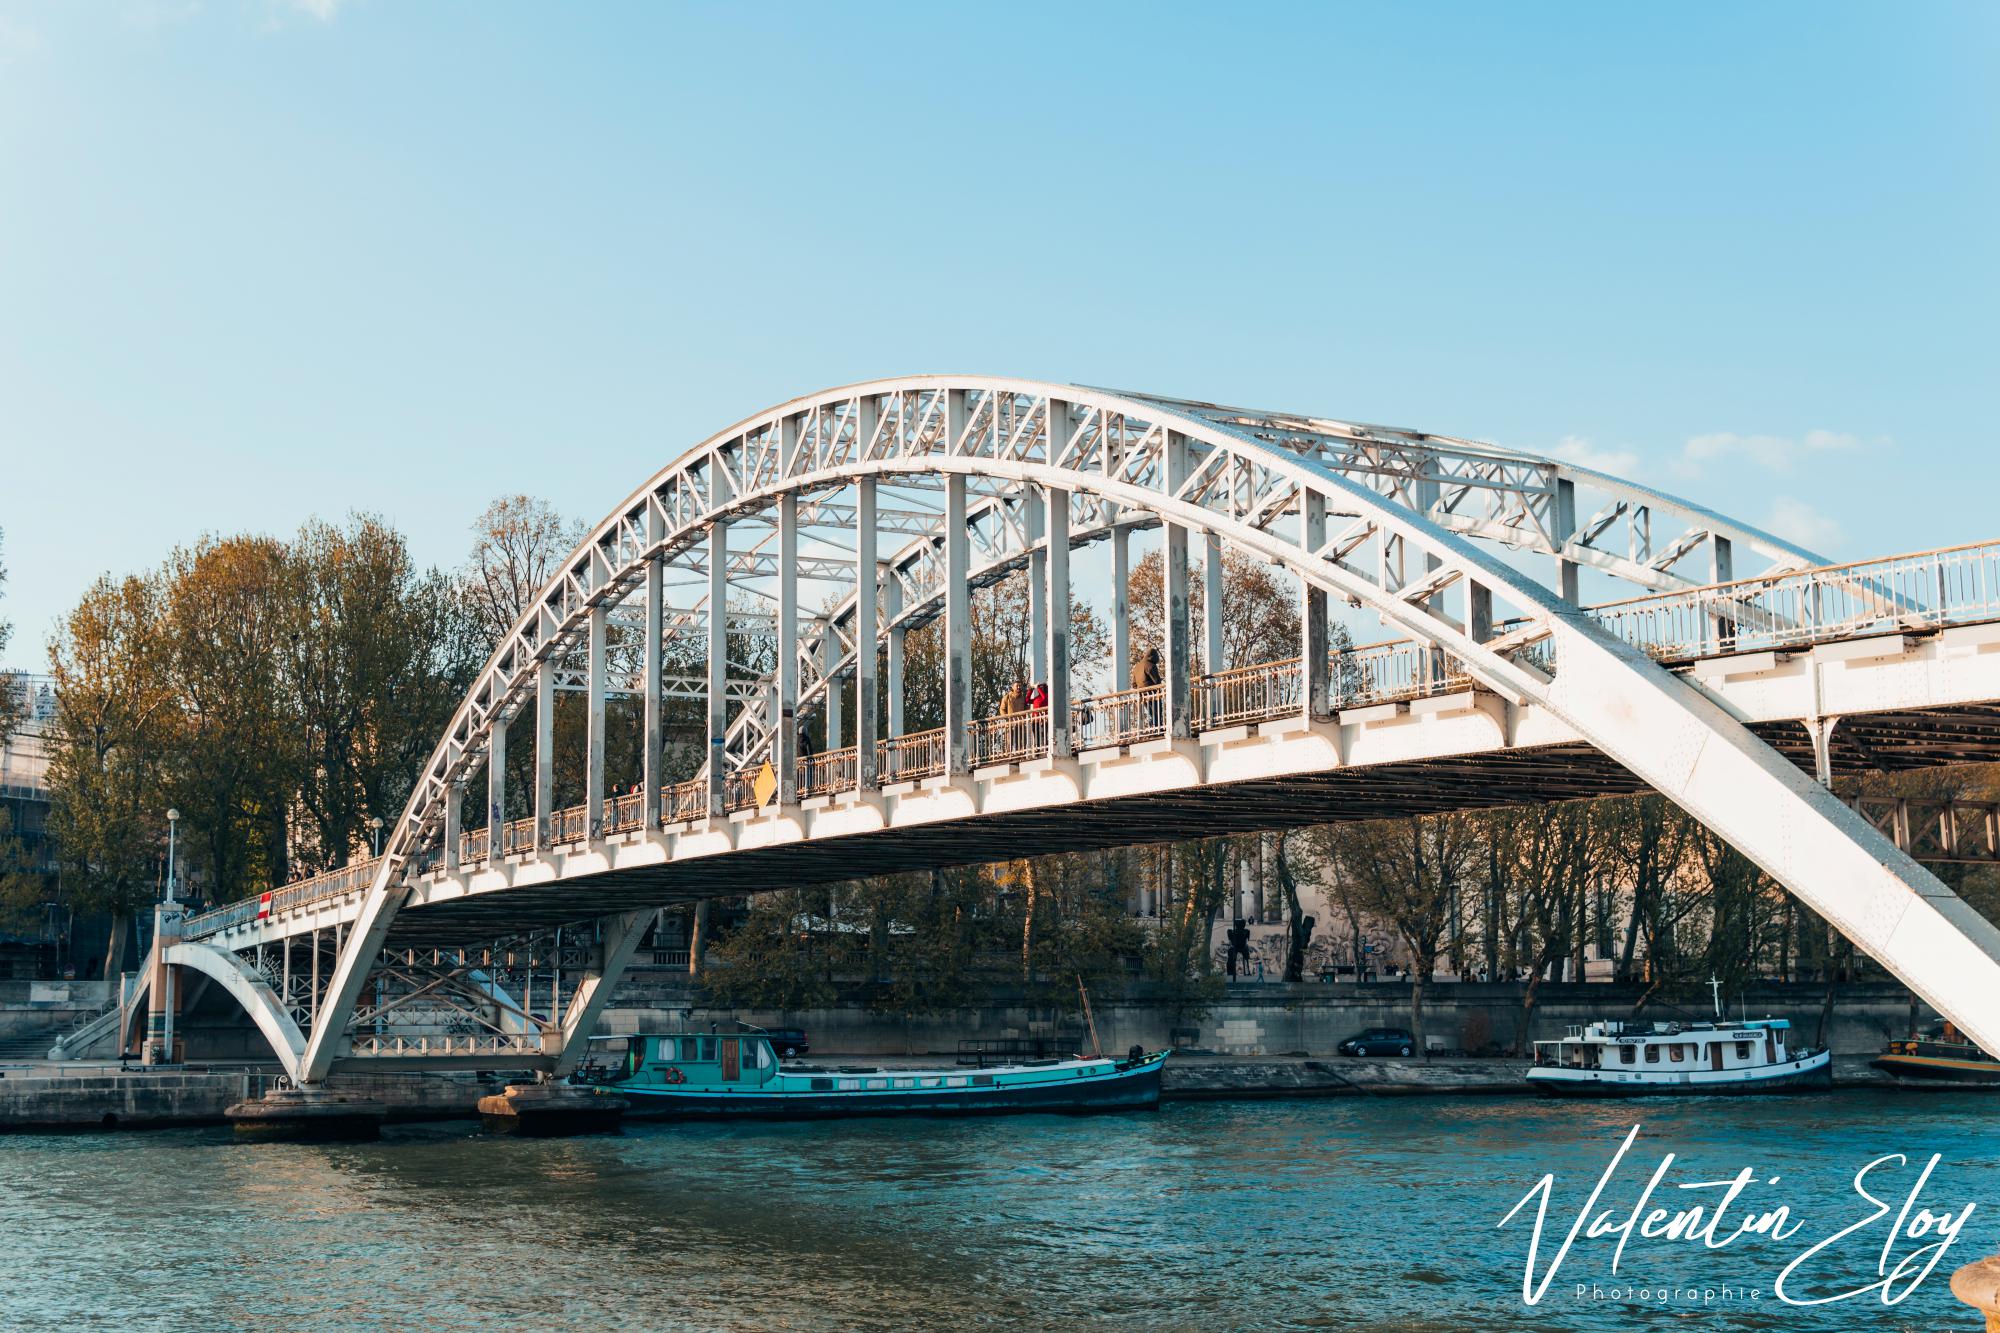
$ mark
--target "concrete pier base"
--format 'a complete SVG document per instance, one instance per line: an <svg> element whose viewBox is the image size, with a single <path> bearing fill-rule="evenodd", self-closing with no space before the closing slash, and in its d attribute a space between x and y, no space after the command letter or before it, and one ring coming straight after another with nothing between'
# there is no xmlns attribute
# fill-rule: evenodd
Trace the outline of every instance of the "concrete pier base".
<svg viewBox="0 0 2000 1333"><path fill-rule="evenodd" d="M562 1136L616 1131L628 1103L626 1099L566 1083L508 1085L502 1093L479 1098L478 1111L487 1129L492 1132L538 1136Z"/></svg>
<svg viewBox="0 0 2000 1333"><path fill-rule="evenodd" d="M236 1103L223 1113L239 1137L274 1141L314 1141L368 1139L376 1138L388 1108L382 1103L318 1089L283 1088L271 1090L260 1098Z"/></svg>
<svg viewBox="0 0 2000 1333"><path fill-rule="evenodd" d="M2000 1333L2000 1257L1993 1257L1967 1264L1956 1271L1951 1280L1951 1289L1955 1296L1983 1313L1989 1333Z"/></svg>

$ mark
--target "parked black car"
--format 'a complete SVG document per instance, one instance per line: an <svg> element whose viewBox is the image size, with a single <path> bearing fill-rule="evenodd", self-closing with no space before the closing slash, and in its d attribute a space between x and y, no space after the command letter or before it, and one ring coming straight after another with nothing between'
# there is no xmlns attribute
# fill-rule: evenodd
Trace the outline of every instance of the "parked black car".
<svg viewBox="0 0 2000 1333"><path fill-rule="evenodd" d="M806 1031L799 1029L769 1029L767 1033L774 1049L780 1057L786 1059L802 1057L809 1053L809 1046Z"/></svg>
<svg viewBox="0 0 2000 1333"><path fill-rule="evenodd" d="M1375 1028L1366 1030L1341 1043L1338 1048L1339 1053L1349 1056L1411 1056L1415 1049L1414 1037L1407 1030L1383 1028Z"/></svg>

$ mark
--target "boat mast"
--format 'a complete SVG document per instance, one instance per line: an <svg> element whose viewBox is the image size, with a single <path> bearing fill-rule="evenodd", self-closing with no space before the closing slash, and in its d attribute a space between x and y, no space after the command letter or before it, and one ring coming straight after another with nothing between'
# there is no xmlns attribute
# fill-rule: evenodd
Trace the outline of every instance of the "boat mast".
<svg viewBox="0 0 2000 1333"><path fill-rule="evenodd" d="M1712 972L1711 980L1714 1014L1717 1019L1723 1018L1719 995L1720 982Z"/></svg>
<svg viewBox="0 0 2000 1333"><path fill-rule="evenodd" d="M1102 1058L1102 1051L1088 993L1079 972L1077 978L1084 1013L1092 1041L1094 1058Z"/></svg>

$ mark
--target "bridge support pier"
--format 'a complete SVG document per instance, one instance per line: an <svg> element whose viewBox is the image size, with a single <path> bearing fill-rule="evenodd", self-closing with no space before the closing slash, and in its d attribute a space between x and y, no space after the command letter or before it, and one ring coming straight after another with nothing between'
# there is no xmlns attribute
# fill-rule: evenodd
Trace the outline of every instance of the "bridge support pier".
<svg viewBox="0 0 2000 1333"><path fill-rule="evenodd" d="M617 1131L628 1100L593 1088L563 1083L508 1085L502 1093L479 1098L478 1109L483 1123L490 1132L540 1137L554 1137Z"/></svg>
<svg viewBox="0 0 2000 1333"><path fill-rule="evenodd" d="M1954 1272L1950 1283L1953 1294L1985 1315L1987 1333L2000 1333L2000 1257L1991 1257L1965 1265Z"/></svg>
<svg viewBox="0 0 2000 1333"><path fill-rule="evenodd" d="M375 1139L388 1110L382 1103L329 1091L320 1085L275 1087L261 1097L230 1106L224 1114L239 1138L281 1142Z"/></svg>

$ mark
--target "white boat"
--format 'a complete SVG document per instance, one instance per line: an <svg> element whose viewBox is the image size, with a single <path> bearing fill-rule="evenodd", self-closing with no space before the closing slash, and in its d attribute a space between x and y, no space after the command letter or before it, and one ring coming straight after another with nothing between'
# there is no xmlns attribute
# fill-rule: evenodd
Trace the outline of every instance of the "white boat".
<svg viewBox="0 0 2000 1333"><path fill-rule="evenodd" d="M1534 1042L1535 1062L1526 1077L1542 1093L1561 1096L1723 1095L1793 1091L1831 1083L1830 1052L1789 1048L1789 1020L1768 1018L1735 1022L1636 1024L1609 1020L1569 1027L1564 1039Z"/></svg>

